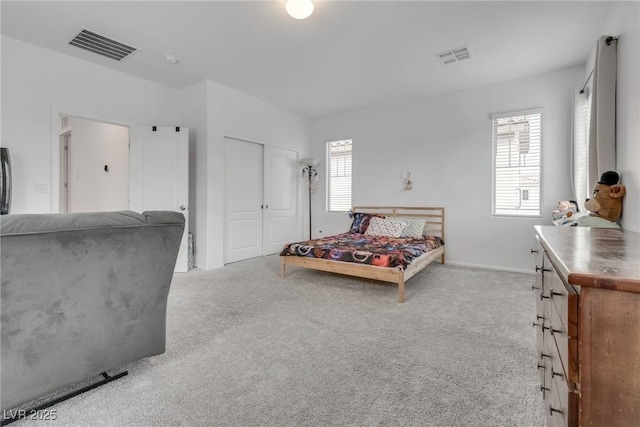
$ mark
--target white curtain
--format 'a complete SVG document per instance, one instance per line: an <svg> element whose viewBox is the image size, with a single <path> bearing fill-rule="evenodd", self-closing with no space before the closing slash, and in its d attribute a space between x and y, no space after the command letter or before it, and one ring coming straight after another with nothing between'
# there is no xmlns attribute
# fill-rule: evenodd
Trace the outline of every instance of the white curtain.
<svg viewBox="0 0 640 427"><path fill-rule="evenodd" d="M597 43L591 95L591 111L589 137L589 167L588 172L589 188L593 189L603 172L616 169L616 139L615 125L616 121L616 73L617 51L617 39L610 36L602 36Z"/></svg>
<svg viewBox="0 0 640 427"><path fill-rule="evenodd" d="M584 202L586 198L590 197L592 189L590 186L589 173L589 147L588 142L591 98L588 94L588 90L583 90L574 94L573 112L574 111L572 131L572 166L573 188L574 199L577 203L580 212L584 210Z"/></svg>

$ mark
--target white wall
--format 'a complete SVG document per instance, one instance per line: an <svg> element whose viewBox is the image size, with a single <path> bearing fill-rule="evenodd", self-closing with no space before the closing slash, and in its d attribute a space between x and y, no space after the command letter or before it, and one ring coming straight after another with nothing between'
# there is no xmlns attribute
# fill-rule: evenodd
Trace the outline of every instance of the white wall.
<svg viewBox="0 0 640 427"><path fill-rule="evenodd" d="M2 145L10 148L12 158L13 186L12 213L41 213L56 212L58 208L57 198L52 198L52 191L57 191L58 170L54 170L58 160L57 155L52 158L53 146L57 144L57 112L65 113L125 125L174 125L177 117L175 103L177 91L148 81L26 43L3 35L1 41L2 108L1 113L2 128L1 133ZM35 193L35 182L49 183L49 193Z"/></svg>
<svg viewBox="0 0 640 427"><path fill-rule="evenodd" d="M203 82L181 90L173 89L142 79L19 41L2 35L2 112L2 145L11 149L14 182L12 213L57 212L59 199L50 193L35 193L35 183L48 183L51 190L58 185L59 157L53 156L53 147L58 144L57 133L58 112L124 125L182 125L190 128L190 219L196 245L196 265L205 269L222 267L223 259L224 135L294 150L304 157L310 149L310 120L213 82ZM299 233L301 237L306 215L305 205L299 205Z"/></svg>
<svg viewBox="0 0 640 427"><path fill-rule="evenodd" d="M129 209L129 132L127 127L88 120L72 116L68 116L68 123L71 130L71 140L69 146L68 181L69 203L68 212L116 211ZM105 165L109 167L105 172Z"/></svg>
<svg viewBox="0 0 640 427"><path fill-rule="evenodd" d="M206 192L207 196L206 217L207 240L204 269L218 268L223 266L224 207L225 151L224 137L229 136L239 139L298 151L298 159L306 156L310 149L311 124L310 120L211 81L207 81L207 164L206 173L198 172L197 181L206 180L207 184ZM298 234L301 239L306 211L302 202L302 184L299 188L298 207L299 217ZM199 211L206 207L197 207Z"/></svg>
<svg viewBox="0 0 640 427"><path fill-rule="evenodd" d="M623 202L623 216L621 222L623 228L640 232L640 2L617 2L602 29L602 34L615 36L619 38L617 48L616 131L616 162L621 181L627 188L627 195Z"/></svg>
<svg viewBox="0 0 640 427"><path fill-rule="evenodd" d="M189 227L194 236L195 266L204 268L206 263L207 217L207 205L206 201L208 184L207 177L207 85L204 81L181 90L179 96L180 114L179 123L189 128Z"/></svg>
<svg viewBox="0 0 640 427"><path fill-rule="evenodd" d="M353 205L445 206L446 212L447 258L448 262L531 272L535 261L528 250L535 245L533 224L550 224L552 211L558 201L568 199L571 194L569 165L572 94L584 81L584 66L569 69L417 100L400 105L341 114L316 120L312 126L313 156L324 160L319 165L321 183L314 209L314 234L328 235L346 231L350 221L346 214L330 214L326 212L326 178L325 145L327 141L346 138L353 138ZM543 188L543 218L491 218L492 188L492 113L515 111L544 107ZM405 192L401 172L412 171L413 190Z"/></svg>

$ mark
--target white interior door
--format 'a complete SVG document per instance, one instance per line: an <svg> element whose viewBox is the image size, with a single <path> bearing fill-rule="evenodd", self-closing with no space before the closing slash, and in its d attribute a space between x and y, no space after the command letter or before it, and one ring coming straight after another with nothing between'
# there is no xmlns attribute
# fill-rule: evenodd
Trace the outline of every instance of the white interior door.
<svg viewBox="0 0 640 427"><path fill-rule="evenodd" d="M130 127L130 209L137 212L141 212L149 210L161 210L178 211L185 216L185 228L175 268L175 272L184 272L188 271L188 211L188 128L156 127Z"/></svg>
<svg viewBox="0 0 640 427"><path fill-rule="evenodd" d="M268 146L264 146L264 173L263 177L264 191L263 199L266 207L263 212L263 256L280 252L285 244L295 240L297 227L296 215L298 171L297 166L297 152Z"/></svg>
<svg viewBox="0 0 640 427"><path fill-rule="evenodd" d="M224 262L229 263L262 255L262 212L263 208L262 195L263 166L262 153L262 145L232 138L225 138L225 239Z"/></svg>

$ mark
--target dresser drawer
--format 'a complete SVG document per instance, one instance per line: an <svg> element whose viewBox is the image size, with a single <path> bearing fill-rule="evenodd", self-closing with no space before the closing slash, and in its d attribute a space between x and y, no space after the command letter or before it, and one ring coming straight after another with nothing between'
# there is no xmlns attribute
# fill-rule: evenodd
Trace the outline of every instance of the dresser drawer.
<svg viewBox="0 0 640 427"><path fill-rule="evenodd" d="M547 423L549 427L556 426L560 426L569 427L569 391L566 384L563 380L559 380L553 379L551 385L550 399L546 402L547 416Z"/></svg>
<svg viewBox="0 0 640 427"><path fill-rule="evenodd" d="M555 306L549 313L550 317L549 322L550 326L549 331L550 338L553 340L558 356L558 362L562 371L564 372L565 378L568 378L569 368L569 358L568 335L567 331L564 325L567 319L566 314L567 309L563 310L565 314L565 321L563 322L562 315L557 311Z"/></svg>
<svg viewBox="0 0 640 427"><path fill-rule="evenodd" d="M549 296L556 315L555 319L557 323L553 325L556 328L562 327L565 332L568 330L568 293L561 280L554 271L548 291Z"/></svg>
<svg viewBox="0 0 640 427"><path fill-rule="evenodd" d="M555 342L561 361L564 372L568 385L571 390L575 390L575 384L580 382L579 377L578 354L577 348L578 342L577 305L577 294L567 292L564 286L558 291L554 287L550 291L553 309L548 311L550 329L549 327L549 333Z"/></svg>
<svg viewBox="0 0 640 427"><path fill-rule="evenodd" d="M569 403L570 391L563 368L561 361L561 357L555 345L555 341L551 340L551 345L554 347L550 349L551 355L548 362L549 367L546 370L546 375L545 380L547 391L545 399L545 405L547 412L547 422L549 426L569 426L569 420L570 410Z"/></svg>
<svg viewBox="0 0 640 427"><path fill-rule="evenodd" d="M543 339L543 345L541 350L539 350L538 355L539 362L538 367L542 366L539 371L541 380L541 389L543 392L543 399L546 401L550 399L552 375L551 375L553 362L554 358L557 358L557 350L553 351L555 345L552 337L549 336L548 328L544 330Z"/></svg>

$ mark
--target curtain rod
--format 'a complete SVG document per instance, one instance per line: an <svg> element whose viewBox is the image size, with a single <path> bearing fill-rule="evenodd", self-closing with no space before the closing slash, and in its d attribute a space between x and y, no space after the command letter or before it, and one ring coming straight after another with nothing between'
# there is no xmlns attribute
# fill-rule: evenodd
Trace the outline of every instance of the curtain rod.
<svg viewBox="0 0 640 427"><path fill-rule="evenodd" d="M585 82L582 89L581 89L579 93L582 94L584 93L586 87L594 72L594 69L592 69L591 72Z"/></svg>
<svg viewBox="0 0 640 427"><path fill-rule="evenodd" d="M579 93L582 94L584 93L586 87L594 72L594 69L592 69L582 88ZM608 45L606 46L610 46L613 41L618 41L618 37L609 36L604 42Z"/></svg>

